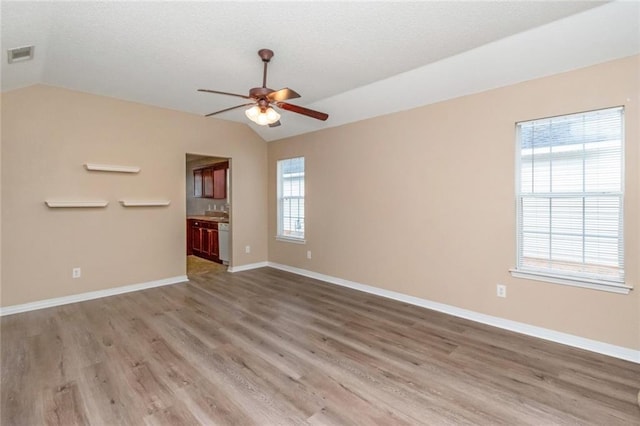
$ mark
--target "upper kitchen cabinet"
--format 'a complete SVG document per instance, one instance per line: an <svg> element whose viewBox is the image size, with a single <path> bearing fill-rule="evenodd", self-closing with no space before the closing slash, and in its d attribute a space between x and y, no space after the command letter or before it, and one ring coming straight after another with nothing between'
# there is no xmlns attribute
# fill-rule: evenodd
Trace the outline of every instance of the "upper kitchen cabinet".
<svg viewBox="0 0 640 426"><path fill-rule="evenodd" d="M217 163L210 166L194 170L194 197L221 199L225 199L227 195L226 193L227 183L227 171L229 167L229 161Z"/></svg>
<svg viewBox="0 0 640 426"><path fill-rule="evenodd" d="M216 168L214 165L213 174L213 199L226 199L226 179L228 166L228 162L226 162L226 167L222 168Z"/></svg>
<svg viewBox="0 0 640 426"><path fill-rule="evenodd" d="M202 170L203 182L202 197L207 198L214 198L214 179L213 168L206 168Z"/></svg>

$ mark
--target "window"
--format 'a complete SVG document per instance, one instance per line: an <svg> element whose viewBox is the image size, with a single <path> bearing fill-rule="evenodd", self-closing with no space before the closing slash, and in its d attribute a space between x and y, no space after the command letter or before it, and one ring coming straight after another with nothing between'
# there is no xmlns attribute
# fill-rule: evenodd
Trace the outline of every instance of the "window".
<svg viewBox="0 0 640 426"><path fill-rule="evenodd" d="M277 164L277 197L278 203L277 210L278 227L277 238L280 239L303 242L305 235L304 211L305 177L304 157L300 157L282 160L279 160Z"/></svg>
<svg viewBox="0 0 640 426"><path fill-rule="evenodd" d="M619 107L517 123L517 267L512 275L615 291L628 289L624 282L623 204L623 108Z"/></svg>

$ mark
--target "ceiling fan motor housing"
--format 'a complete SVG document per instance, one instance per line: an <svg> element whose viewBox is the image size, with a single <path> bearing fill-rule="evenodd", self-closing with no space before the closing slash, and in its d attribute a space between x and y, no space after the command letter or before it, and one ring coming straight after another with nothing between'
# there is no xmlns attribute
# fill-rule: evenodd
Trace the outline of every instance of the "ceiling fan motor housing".
<svg viewBox="0 0 640 426"><path fill-rule="evenodd" d="M257 104L261 110L262 111L264 112L269 106L269 102L267 99L263 98L262 98L257 101Z"/></svg>
<svg viewBox="0 0 640 426"><path fill-rule="evenodd" d="M252 99L253 98L259 99L264 98L270 93L275 92L272 89L264 87L256 87L258 88L254 88L250 89L249 95Z"/></svg>

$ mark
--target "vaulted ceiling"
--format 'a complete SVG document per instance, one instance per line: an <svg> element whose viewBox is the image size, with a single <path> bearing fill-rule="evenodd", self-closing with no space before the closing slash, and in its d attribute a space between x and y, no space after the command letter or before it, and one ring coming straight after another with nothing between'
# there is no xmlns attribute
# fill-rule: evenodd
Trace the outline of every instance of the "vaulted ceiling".
<svg viewBox="0 0 640 426"><path fill-rule="evenodd" d="M290 102L331 114L325 123L283 110L280 128L259 127L248 121L241 108L207 120L224 119L248 123L264 140L273 140L356 121L638 53L640 49L640 6L638 2L551 1L478 2L474 1L394 2L42 2L2 1L2 91L40 83L203 115L245 102L239 98L197 92L198 87L245 94L262 83L262 64L256 52L263 47L276 51L269 67L268 86L276 90L288 86L303 96ZM34 60L7 64L6 49L35 44Z"/></svg>

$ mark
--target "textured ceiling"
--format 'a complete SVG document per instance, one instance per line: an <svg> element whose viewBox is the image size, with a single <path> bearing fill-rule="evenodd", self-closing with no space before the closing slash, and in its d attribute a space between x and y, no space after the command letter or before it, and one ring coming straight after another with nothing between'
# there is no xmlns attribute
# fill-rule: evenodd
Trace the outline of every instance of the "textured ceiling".
<svg viewBox="0 0 640 426"><path fill-rule="evenodd" d="M282 112L282 126L273 129L251 125L266 140L273 140L405 109L530 78L635 53L640 43L638 31L638 2L607 4L587 1L437 2L2 2L2 91L41 83L199 114L203 114L243 103L242 99L196 92L198 87L247 94L249 88L261 85L262 65L256 51L264 47L276 51L269 67L269 88L291 87L303 96L294 103L330 113L330 119L324 123L288 112ZM6 49L35 43L35 58L31 61L7 65ZM505 53L512 55L524 46L533 50L525 55L535 63L505 61ZM241 109L212 118L248 122ZM575 51L575 47L591 35L598 43Z"/></svg>

